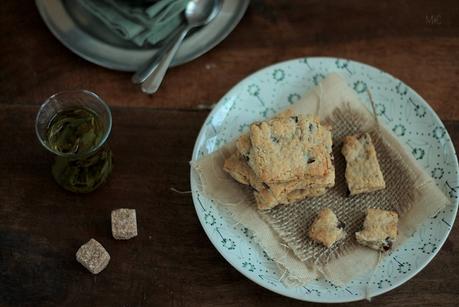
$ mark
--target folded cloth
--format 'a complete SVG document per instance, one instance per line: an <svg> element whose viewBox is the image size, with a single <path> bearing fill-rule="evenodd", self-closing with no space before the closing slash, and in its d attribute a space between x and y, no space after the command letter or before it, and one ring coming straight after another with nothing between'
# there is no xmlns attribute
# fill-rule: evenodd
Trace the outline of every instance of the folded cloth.
<svg viewBox="0 0 459 307"><path fill-rule="evenodd" d="M89 12L104 23L110 30L123 39L130 41L141 47L146 43L155 44L164 39L178 28L183 21L182 13L188 1L186 0L161 0L147 6L133 5L129 1L117 0L79 0L81 5L86 8Z"/></svg>
<svg viewBox="0 0 459 307"><path fill-rule="evenodd" d="M210 199L215 207L228 213L234 220L234 224L240 224L252 231L253 241L259 243L269 257L278 265L280 280L288 287L300 287L321 276L336 285L343 285L360 275L367 273L367 299L373 295L371 282L373 273L381 258L379 252L357 244L353 233L361 229L363 212L369 207L397 211L399 214L398 237L392 248L401 248L401 244L411 236L429 217L434 216L450 204L450 200L426 171L418 165L412 154L383 126L375 118L375 114L368 110L342 76L332 73L289 108L296 114L315 114L332 127L336 173L335 186L319 197L309 198L301 202L278 206L269 210L258 210L250 188L244 188L223 170L225 161L237 148L236 142L232 142L211 153L191 162L192 170L199 178L199 193ZM384 190L352 197L347 197L347 185L344 174L346 163L340 152L343 136L369 131L374 143L386 185ZM310 240L307 235L309 227L315 218L317 212L324 208L329 208L338 213L340 220L345 223L348 236L331 248L327 248ZM389 253L385 257L394 257Z"/></svg>

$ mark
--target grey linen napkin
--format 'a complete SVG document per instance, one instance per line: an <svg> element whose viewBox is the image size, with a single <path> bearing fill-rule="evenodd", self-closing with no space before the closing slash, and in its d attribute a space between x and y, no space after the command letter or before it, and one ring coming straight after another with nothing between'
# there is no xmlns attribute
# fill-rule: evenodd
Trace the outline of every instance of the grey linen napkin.
<svg viewBox="0 0 459 307"><path fill-rule="evenodd" d="M148 5L134 4L130 1L116 0L79 0L81 5L97 18L103 22L111 31L123 39L130 41L139 46L142 46L147 43L154 45L164 39L178 28L183 21L182 13L188 1L186 0L161 0L153 3L150 1Z"/></svg>

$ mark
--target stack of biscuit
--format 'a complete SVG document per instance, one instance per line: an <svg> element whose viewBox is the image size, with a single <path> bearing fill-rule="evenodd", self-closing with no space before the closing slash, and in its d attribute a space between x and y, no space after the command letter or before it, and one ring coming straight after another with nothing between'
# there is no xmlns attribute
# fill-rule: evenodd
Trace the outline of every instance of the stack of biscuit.
<svg viewBox="0 0 459 307"><path fill-rule="evenodd" d="M235 180L242 184L252 186L258 209L270 209L279 204L288 204L302 200L307 197L319 196L325 193L327 189L333 186L335 181L335 172L333 164L331 128L325 125L321 125L319 118L311 115L296 115L289 110L270 120L251 124L249 133L241 136L236 142L236 151L224 162L224 170L230 174Z"/></svg>

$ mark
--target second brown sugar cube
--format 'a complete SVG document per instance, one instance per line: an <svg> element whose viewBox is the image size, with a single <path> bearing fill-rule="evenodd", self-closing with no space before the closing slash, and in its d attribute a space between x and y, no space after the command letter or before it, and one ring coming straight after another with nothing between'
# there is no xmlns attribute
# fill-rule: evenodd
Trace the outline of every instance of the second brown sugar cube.
<svg viewBox="0 0 459 307"><path fill-rule="evenodd" d="M125 240L130 239L137 236L137 231L136 210L132 209L120 208L122 209L116 209L111 212L111 218L112 234L115 239L120 240Z"/></svg>

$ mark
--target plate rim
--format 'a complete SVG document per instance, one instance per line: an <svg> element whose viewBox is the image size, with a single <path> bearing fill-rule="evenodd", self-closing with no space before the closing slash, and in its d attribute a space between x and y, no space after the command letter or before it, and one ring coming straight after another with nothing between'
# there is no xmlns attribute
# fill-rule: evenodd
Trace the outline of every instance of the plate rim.
<svg viewBox="0 0 459 307"><path fill-rule="evenodd" d="M434 118L445 130L448 140L447 144L454 154L454 162L456 170L459 170L459 166L457 154L451 137L443 122L435 111L423 97L407 83L399 79L387 72L371 65L347 58L320 56L307 56L303 57L299 57L271 64L253 72L238 82L220 98L213 109L205 119L196 139L192 154L192 162L197 160L199 152L198 148L200 141L204 136L205 129L204 125L215 113L219 112L225 102L223 99L236 91L239 86L254 76L270 69L275 66L288 63L296 63L301 60L310 59L332 61L340 60L353 62L371 69L374 69L385 74L394 80L401 82L409 88L416 98L420 99L430 111ZM198 204L199 200L196 191L192 188L196 184L193 177L194 172L193 167L190 167L190 184L195 212L208 238L217 250L229 264L247 278L260 286L283 296L303 301L321 303L342 303L360 301L366 298L359 296L355 298L342 300L321 300L311 299L303 295L289 295L270 285L269 283L263 284L246 272L242 270L239 265L234 262L226 255L224 250L213 240L211 235L205 225L205 221L203 221L198 213ZM391 286L372 292L372 298L388 292L402 285L414 277L426 267L440 251L450 234L457 216L459 198L450 204L453 207L451 227L447 230L445 235L438 244L438 248L428 256L426 261L421 264L412 274L405 276ZM459 183L459 171L455 176Z"/></svg>
<svg viewBox="0 0 459 307"><path fill-rule="evenodd" d="M68 49L75 54L89 62L105 68L120 71L132 72L136 71L138 67L134 68L134 64L119 63L102 57L98 58L93 56L91 51L87 48L83 50L82 48L76 47L58 30L54 20L49 14L45 8L47 4L47 0L35 0L35 4L38 10L40 16L48 29L58 41L64 45ZM247 10L250 0L238 0L238 10L235 10L231 23L220 32L221 35L216 39L209 41L205 48L196 48L185 57L181 58L177 61L172 61L171 67L178 66L189 62L203 55L208 52L223 41L234 29L239 23ZM73 28L84 34L84 38L88 38L97 42L100 42L102 46L108 46L128 53L132 52L131 56L142 54L146 54L151 58L158 48L146 49L136 49L130 50L115 46L99 40L82 29L78 27L71 17L70 18L73 24ZM56 0L60 5L64 6L63 0ZM223 2L229 0L220 0Z"/></svg>

